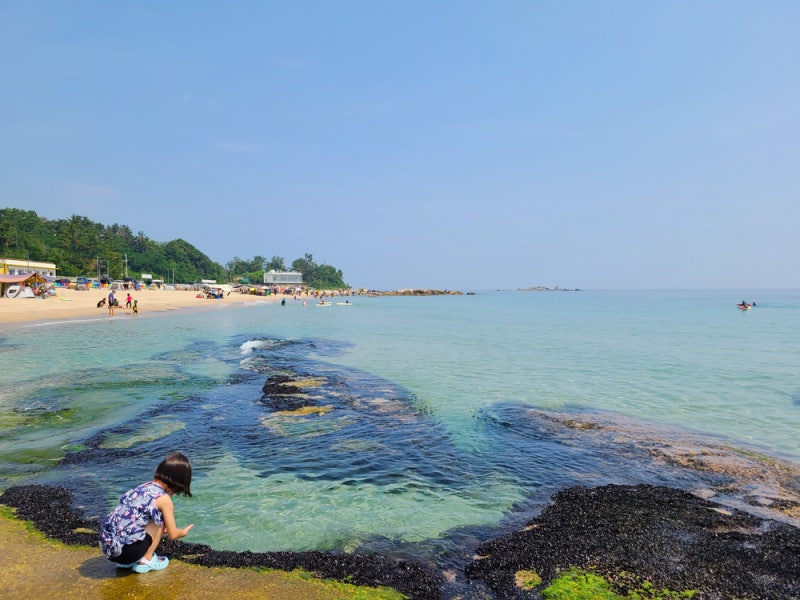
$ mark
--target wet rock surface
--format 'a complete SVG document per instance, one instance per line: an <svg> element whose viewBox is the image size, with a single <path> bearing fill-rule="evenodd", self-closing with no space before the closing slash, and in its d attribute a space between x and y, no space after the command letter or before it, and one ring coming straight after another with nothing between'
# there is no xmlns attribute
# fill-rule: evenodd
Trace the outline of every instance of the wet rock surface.
<svg viewBox="0 0 800 600"><path fill-rule="evenodd" d="M718 600L736 598L756 600L790 600L800 598L800 529L788 524L761 518L733 509L729 509L674 488L647 485L629 486L609 485L595 488L575 487L556 494L551 504L525 528L478 546L478 557L466 567L467 577L485 582L501 598L539 598L537 591L522 590L515 585L515 572L522 570L534 570L542 576L544 588L562 570L573 567L591 570L608 579L622 592L637 588L643 580L674 590L697 590L696 600Z"/></svg>
<svg viewBox="0 0 800 600"><path fill-rule="evenodd" d="M319 552L266 552L262 553L223 551L214 550L208 546L164 539L159 547L159 553L190 563L206 566L245 567L262 567L290 571L298 568L315 573L319 577L337 580L363 586L389 586L413 599L432 600L441 598L441 579L421 566L405 561L394 561L376 556ZM99 528L97 523L85 519L71 507L72 495L67 489L51 486L31 485L8 488L0 497L0 503L16 509L17 518L31 521L47 536L71 544L96 546Z"/></svg>
<svg viewBox="0 0 800 600"><path fill-rule="evenodd" d="M539 592L563 570L574 567L590 570L610 580L622 594L641 585L646 579L659 588L698 591L695 600L718 600L734 598L757 600L800 600L800 528L728 508L674 488L648 485L627 486L610 485L598 487L573 487L554 495L553 502L522 529L479 545L476 558L464 569L467 578L486 585L501 599L540 598ZM208 546L164 539L158 551L171 557L202 566L261 567L289 571L299 568L315 573L319 577L368 586L388 586L414 599L452 598L444 578L420 564L370 555L317 552L239 552L214 550ZM15 508L18 518L32 521L41 532L66 543L96 546L98 524L72 508L72 492L60 487L32 485L9 488L0 498L2 504ZM535 570L544 582L537 590L522 590L514 584L517 571Z"/></svg>
<svg viewBox="0 0 800 600"><path fill-rule="evenodd" d="M296 410L309 405L310 403L306 396L300 393L300 388L294 384L295 378L284 375L276 375L268 378L262 388L263 396L261 400L263 404L276 411Z"/></svg>
<svg viewBox="0 0 800 600"><path fill-rule="evenodd" d="M71 544L96 545L99 529L96 523L85 519L72 508L72 495L70 491L63 488L47 486L28 485L9 488L0 497L0 503L16 509L16 516L21 519L33 522L36 528L47 536Z"/></svg>

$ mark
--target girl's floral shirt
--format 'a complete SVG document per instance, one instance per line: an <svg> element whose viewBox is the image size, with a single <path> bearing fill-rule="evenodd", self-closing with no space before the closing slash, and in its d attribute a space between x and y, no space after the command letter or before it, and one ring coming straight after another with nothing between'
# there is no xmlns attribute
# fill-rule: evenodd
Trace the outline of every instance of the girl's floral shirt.
<svg viewBox="0 0 800 600"><path fill-rule="evenodd" d="M163 526L163 517L161 512L156 506L156 499L166 493L162 487L154 482L148 482L126 492L120 499L119 505L102 522L99 540L100 547L108 558L119 556L123 546L145 539L145 526L151 522L155 522L158 526Z"/></svg>

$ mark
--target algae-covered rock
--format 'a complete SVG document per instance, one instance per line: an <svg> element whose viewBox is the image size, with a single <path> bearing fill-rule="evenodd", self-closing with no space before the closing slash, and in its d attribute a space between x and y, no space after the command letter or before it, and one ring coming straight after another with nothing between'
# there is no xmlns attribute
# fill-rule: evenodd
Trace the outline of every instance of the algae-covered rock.
<svg viewBox="0 0 800 600"><path fill-rule="evenodd" d="M735 510L721 510L719 505L673 488L647 485L629 486L610 485L596 488L574 487L558 493L551 504L524 529L478 546L479 557L466 567L467 577L484 581L501 598L537 597L523 595L516 583L516 573L522 570L536 570L547 585L562 572L574 567L593 572L609 581L622 594L640 588L644 581L657 588L696 592L695 599L747 598L753 600L800 599L800 529L784 523L767 520Z"/></svg>

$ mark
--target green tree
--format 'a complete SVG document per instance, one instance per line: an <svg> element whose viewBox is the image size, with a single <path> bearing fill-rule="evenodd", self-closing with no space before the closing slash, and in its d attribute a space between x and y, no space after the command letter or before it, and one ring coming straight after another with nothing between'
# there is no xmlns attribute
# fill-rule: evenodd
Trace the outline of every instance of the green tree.
<svg viewBox="0 0 800 600"><path fill-rule="evenodd" d="M268 271L272 270L282 272L287 270L285 263L284 258L279 256L273 256L269 261L265 263L264 267L264 271Z"/></svg>
<svg viewBox="0 0 800 600"><path fill-rule="evenodd" d="M116 223L109 226L94 222L84 216L72 215L69 219L49 220L39 216L33 211L10 208L0 209L0 254L6 258L29 259L33 261L55 262L60 276L91 276L107 274L117 279L126 273L139 279L144 272L166 280L185 283L208 279L225 280L227 271L233 279L244 276L251 281L260 281L265 270L286 271L285 259L275 255L268 261L260 254L247 261L236 256L223 267L186 241L178 239L163 243L152 240L140 231L135 236L129 226ZM292 262L292 268L302 273L307 285L320 288L346 288L341 271L327 264L317 264L310 253Z"/></svg>
<svg viewBox="0 0 800 600"><path fill-rule="evenodd" d="M292 264L293 270L303 273L303 281L307 286L318 289L339 289L348 287L344 281L342 271L336 269L330 265L324 264L318 265L314 260L312 255L307 253L303 258L295 259Z"/></svg>

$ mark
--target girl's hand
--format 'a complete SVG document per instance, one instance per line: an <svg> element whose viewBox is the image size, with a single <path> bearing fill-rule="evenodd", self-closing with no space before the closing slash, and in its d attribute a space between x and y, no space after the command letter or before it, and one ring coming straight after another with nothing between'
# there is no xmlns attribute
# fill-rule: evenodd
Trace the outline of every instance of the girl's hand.
<svg viewBox="0 0 800 600"><path fill-rule="evenodd" d="M184 528L179 528L175 522L174 507L171 498L167 493L155 499L156 506L162 513L164 528L164 532L169 539L175 540L185 536L190 531L194 524L192 524Z"/></svg>

